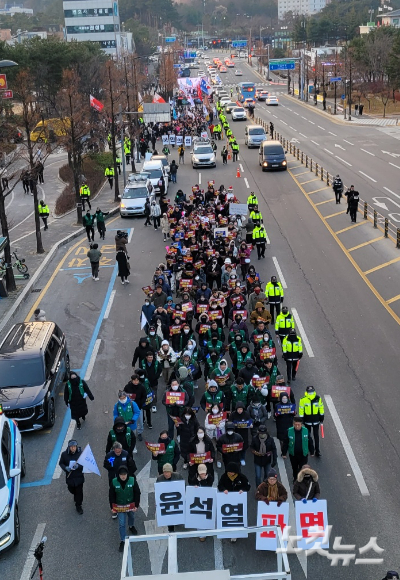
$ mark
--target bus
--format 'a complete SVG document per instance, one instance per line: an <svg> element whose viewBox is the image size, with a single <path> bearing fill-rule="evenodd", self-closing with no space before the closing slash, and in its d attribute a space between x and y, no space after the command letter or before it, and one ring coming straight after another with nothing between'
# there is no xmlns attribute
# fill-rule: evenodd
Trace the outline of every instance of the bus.
<svg viewBox="0 0 400 580"><path fill-rule="evenodd" d="M255 83L249 82L242 82L237 85L237 92L238 100L241 102L248 98L252 98L255 99L256 87Z"/></svg>

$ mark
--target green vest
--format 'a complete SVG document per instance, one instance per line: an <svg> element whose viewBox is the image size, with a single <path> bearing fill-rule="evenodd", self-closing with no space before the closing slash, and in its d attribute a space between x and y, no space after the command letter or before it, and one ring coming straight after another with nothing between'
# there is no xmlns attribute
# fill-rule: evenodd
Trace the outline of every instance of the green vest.
<svg viewBox="0 0 400 580"><path fill-rule="evenodd" d="M216 345L213 345L212 341L208 341L207 344L207 348L209 352L216 351L218 355L219 354L220 354L223 348L223 343L219 340L218 340Z"/></svg>
<svg viewBox="0 0 400 580"><path fill-rule="evenodd" d="M228 342L230 343L234 342L235 338L238 332L230 331L228 337ZM239 333L242 337L244 341L245 339L245 332L242 328L239 332Z"/></svg>
<svg viewBox="0 0 400 580"><path fill-rule="evenodd" d="M123 418L125 423L129 422L132 420L134 412L133 411L133 406L131 401L130 400L128 407L125 409L119 401L117 405L118 415L119 416Z"/></svg>
<svg viewBox="0 0 400 580"><path fill-rule="evenodd" d="M207 404L213 406L211 405L217 404L219 405L222 401L223 397L223 393L222 391L218 391L216 394L215 398L214 399L208 391L206 391L204 395Z"/></svg>
<svg viewBox="0 0 400 580"><path fill-rule="evenodd" d="M95 216L97 220L98 224L100 222L104 222L104 216L103 212L99 211L100 212L96 212Z"/></svg>
<svg viewBox="0 0 400 580"><path fill-rule="evenodd" d="M170 463L172 466L174 462L175 448L175 441L172 441L166 446L165 453L157 456L157 460L159 465L162 466L166 464L166 463Z"/></svg>
<svg viewBox="0 0 400 580"><path fill-rule="evenodd" d="M243 355L241 351L239 351L241 350L237 351L237 369L240 370L245 364L248 359L252 359L254 357L253 356L250 350L243 358Z"/></svg>
<svg viewBox="0 0 400 580"><path fill-rule="evenodd" d="M134 487L135 481L134 477L128 477L125 483L125 487L123 488L119 480L115 477L112 481L112 484L115 491L116 497L116 504L123 506L134 502Z"/></svg>
<svg viewBox="0 0 400 580"><path fill-rule="evenodd" d="M83 217L83 224L85 227L88 226L92 226L94 221L94 216L90 215L91 216L87 216L86 213Z"/></svg>
<svg viewBox="0 0 400 580"><path fill-rule="evenodd" d="M309 437L308 431L306 427L302 426L301 430L302 436L302 447L303 455L306 456L308 455L309 451L308 437ZM288 449L289 455L294 455L295 437L295 430L293 426L288 429L288 434L289 444Z"/></svg>
<svg viewBox="0 0 400 580"><path fill-rule="evenodd" d="M217 327L217 330L210 331L212 330L210 328L207 332L207 341L211 341L212 336L213 332L215 334L216 332L218 336L218 340L222 342L222 329L219 327Z"/></svg>
<svg viewBox="0 0 400 580"><path fill-rule="evenodd" d="M80 380L79 386L79 390L82 397L86 396L85 395L85 393L82 380ZM70 383L70 381L68 381L67 384L69 395L69 400L68 398L69 403L71 401L72 393L72 387Z"/></svg>
<svg viewBox="0 0 400 580"><path fill-rule="evenodd" d="M237 402L241 401L242 402L246 404L247 404L249 398L249 394L253 395L254 393L254 389L248 385L244 385L242 390L238 390L237 385L232 385L231 389L232 395L232 408L234 409Z"/></svg>
<svg viewBox="0 0 400 580"><path fill-rule="evenodd" d="M132 434L132 429L131 431L130 427L127 427L125 435L126 435L126 440L129 447L131 446ZM114 429L111 429L110 431L110 435L113 443L117 441L117 437L115 432Z"/></svg>

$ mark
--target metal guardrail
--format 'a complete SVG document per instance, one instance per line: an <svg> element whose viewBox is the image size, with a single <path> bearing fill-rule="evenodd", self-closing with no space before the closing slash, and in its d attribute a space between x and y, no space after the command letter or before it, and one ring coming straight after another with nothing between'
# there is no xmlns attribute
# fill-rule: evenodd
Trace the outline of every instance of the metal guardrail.
<svg viewBox="0 0 400 580"><path fill-rule="evenodd" d="M395 244L396 248L400 249L400 228L396 226L387 218L380 213L364 200L360 196L360 201L358 211L362 214L363 219L367 220L372 224L374 228L378 229L383 233L385 237L392 240ZM280 141L286 151L291 154L313 173L329 186L333 183L334 174L330 173L291 142L276 131L274 131L274 139ZM262 126L267 131L269 126L268 122L255 116L254 122Z"/></svg>

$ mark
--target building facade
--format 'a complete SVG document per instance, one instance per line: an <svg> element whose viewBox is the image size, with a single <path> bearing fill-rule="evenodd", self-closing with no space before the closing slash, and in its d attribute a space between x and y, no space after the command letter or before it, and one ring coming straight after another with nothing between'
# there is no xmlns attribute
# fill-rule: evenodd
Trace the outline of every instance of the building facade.
<svg viewBox="0 0 400 580"><path fill-rule="evenodd" d="M327 0L278 0L278 19L281 21L286 13L291 12L295 15L311 15L321 11L326 5L328 3Z"/></svg>
<svg viewBox="0 0 400 580"><path fill-rule="evenodd" d="M385 14L379 14L378 13L377 18L381 19L381 25L384 26L390 26L398 28L400 27L400 10L394 10Z"/></svg>

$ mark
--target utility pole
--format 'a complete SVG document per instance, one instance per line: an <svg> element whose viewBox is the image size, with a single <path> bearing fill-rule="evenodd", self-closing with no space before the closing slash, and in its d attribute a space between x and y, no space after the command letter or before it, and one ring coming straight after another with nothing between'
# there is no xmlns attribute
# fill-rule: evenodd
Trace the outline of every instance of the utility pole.
<svg viewBox="0 0 400 580"><path fill-rule="evenodd" d="M352 95L352 68L351 55L351 51L349 54L349 93L348 97L349 105L349 113L348 120L351 121L351 115Z"/></svg>
<svg viewBox="0 0 400 580"><path fill-rule="evenodd" d="M335 81L334 86L334 115L336 115L337 111L337 81ZM337 69L337 65L335 60L335 62L334 75L336 79ZM337 58L337 53L336 55L336 60Z"/></svg>
<svg viewBox="0 0 400 580"><path fill-rule="evenodd" d="M251 66L251 58L250 56L252 48L252 30L250 27L249 39L248 56L248 62Z"/></svg>
<svg viewBox="0 0 400 580"><path fill-rule="evenodd" d="M325 82L325 78L324 63L322 63L322 81L323 99L323 109L325 112L326 108L326 99Z"/></svg>

